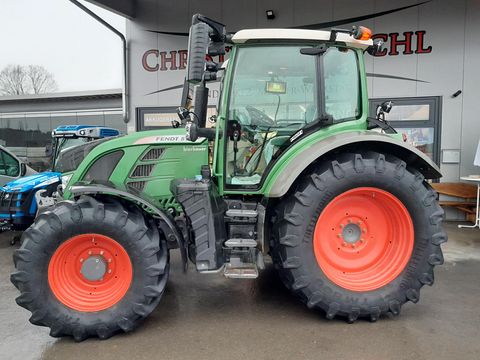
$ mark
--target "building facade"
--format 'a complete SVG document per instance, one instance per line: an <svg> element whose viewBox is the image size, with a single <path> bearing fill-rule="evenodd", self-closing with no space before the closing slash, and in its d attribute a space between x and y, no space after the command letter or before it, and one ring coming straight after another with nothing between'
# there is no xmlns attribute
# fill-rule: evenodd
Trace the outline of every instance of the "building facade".
<svg viewBox="0 0 480 360"><path fill-rule="evenodd" d="M446 0L417 1L413 0L390 1L382 0L369 0L361 2L350 0L249 0L237 1L205 0L157 0L115 1L91 1L127 17L126 33L129 48L130 116L128 132L169 124L174 108L179 105L187 58L187 35L192 14L201 13L226 24L228 32L246 28L308 27L313 29L346 28L360 24L371 28L375 36L386 41L386 50L377 58L366 54L369 92L373 112L377 103L391 98L396 104L389 118L400 131L406 134L410 142L432 157L440 166L444 176L443 181L458 181L460 176L477 173L473 161L480 134L476 104L480 88L480 73L477 69L480 59L480 2L475 0L450 1ZM213 84L210 94L210 102L213 107L218 97L218 89ZM267 19L266 10L273 10L275 19Z"/></svg>
<svg viewBox="0 0 480 360"><path fill-rule="evenodd" d="M52 142L51 135L52 130L61 125L96 125L112 127L126 133L126 125L123 120L122 113L122 99L121 90L114 89L112 90L37 95L9 96L0 97L0 145L5 146L18 156L26 160L31 167L38 171L46 170L50 165L50 159L46 154L46 147Z"/></svg>

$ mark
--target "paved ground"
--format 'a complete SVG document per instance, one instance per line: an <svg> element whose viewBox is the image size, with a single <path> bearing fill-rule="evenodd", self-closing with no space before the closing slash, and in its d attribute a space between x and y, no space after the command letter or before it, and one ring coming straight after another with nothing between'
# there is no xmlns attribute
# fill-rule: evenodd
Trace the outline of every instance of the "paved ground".
<svg viewBox="0 0 480 360"><path fill-rule="evenodd" d="M454 224L447 224L451 241L445 246L446 264L436 270L436 286L423 288L421 301L416 306L410 303L403 307L401 317L383 319L375 324L363 320L351 326L340 320L326 321L322 314L310 311L291 297L279 282L273 269L266 269L257 281L227 280L218 275L200 275L192 271L186 276L181 273L178 258L174 258L175 263L165 296L157 309L137 331L131 334L117 336L106 341L93 340L77 343L70 339L54 339L49 337L47 329L33 326L28 321L29 313L15 304L16 290L10 283L9 275L13 268L11 259L12 249L7 240L0 238L0 359L87 359L91 360L118 359L209 359L263 359L353 359L357 360L396 359L480 359L480 230L457 230Z"/></svg>

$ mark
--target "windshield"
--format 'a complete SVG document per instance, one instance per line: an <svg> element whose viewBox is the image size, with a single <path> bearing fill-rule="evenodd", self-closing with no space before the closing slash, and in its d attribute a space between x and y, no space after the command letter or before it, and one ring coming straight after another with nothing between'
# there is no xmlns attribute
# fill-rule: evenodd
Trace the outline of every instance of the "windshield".
<svg viewBox="0 0 480 360"><path fill-rule="evenodd" d="M228 116L229 123L238 122L241 128L240 136L235 140L231 135L227 139L226 170L226 184L239 185L250 185L259 183L266 167L278 151L288 145L290 137L302 127L328 117L333 122L338 122L358 118L360 114L360 86L357 55L355 51L347 48L329 47L322 56L302 55L299 50L307 45L270 45L242 47L237 48L229 99Z"/></svg>

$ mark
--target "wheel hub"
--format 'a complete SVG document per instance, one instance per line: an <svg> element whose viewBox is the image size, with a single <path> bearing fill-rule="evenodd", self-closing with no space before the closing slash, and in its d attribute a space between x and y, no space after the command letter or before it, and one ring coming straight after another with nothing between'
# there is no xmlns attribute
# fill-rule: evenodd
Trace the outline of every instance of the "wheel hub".
<svg viewBox="0 0 480 360"><path fill-rule="evenodd" d="M98 281L103 279L107 270L107 263L103 256L89 256L83 263L81 269L82 274L87 280L92 281Z"/></svg>
<svg viewBox="0 0 480 360"><path fill-rule="evenodd" d="M354 244L360 240L361 239L362 231L359 225L351 223L344 226L344 227L342 231L342 237L344 241L350 244Z"/></svg>
<svg viewBox="0 0 480 360"><path fill-rule="evenodd" d="M125 248L118 242L107 236L95 233L87 233L74 236L62 243L53 254L50 260L48 268L48 282L53 293L61 303L77 311L88 312L102 311L120 302L130 288L133 276L133 269L130 257Z"/></svg>
<svg viewBox="0 0 480 360"><path fill-rule="evenodd" d="M377 289L391 282L403 271L410 259L414 243L414 232L413 223L408 211L401 201L392 194L382 189L370 187L362 187L352 189L338 195L324 208L316 223L313 239L314 252L318 265L329 279L338 286L354 291L369 291Z"/></svg>

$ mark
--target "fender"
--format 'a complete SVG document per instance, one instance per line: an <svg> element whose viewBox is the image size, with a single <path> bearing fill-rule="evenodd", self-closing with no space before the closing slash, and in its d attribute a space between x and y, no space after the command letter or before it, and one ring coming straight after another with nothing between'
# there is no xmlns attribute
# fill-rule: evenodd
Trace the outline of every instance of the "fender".
<svg viewBox="0 0 480 360"><path fill-rule="evenodd" d="M301 150L295 154L294 158L285 165L281 172L273 181L267 189L266 193L268 197L277 198L285 195L295 181L307 167L320 157L334 150L339 150L343 147L345 151L374 150L397 156L411 166L419 170L425 178L430 179L440 178L442 175L437 165L426 155L417 149L407 143L401 142L390 136L372 131L350 131L331 136L319 141L312 145Z"/></svg>
<svg viewBox="0 0 480 360"><path fill-rule="evenodd" d="M187 258L186 245L183 236L175 224L171 217L154 205L154 202L146 197L144 193L135 193L126 187L122 189L115 187L97 184L91 184L89 185L73 185L69 190L74 196L85 195L111 195L128 201L141 206L142 209L147 211L160 219L159 225L161 230L169 241L176 241L180 250L182 260L184 267L184 271L186 271L188 263Z"/></svg>

